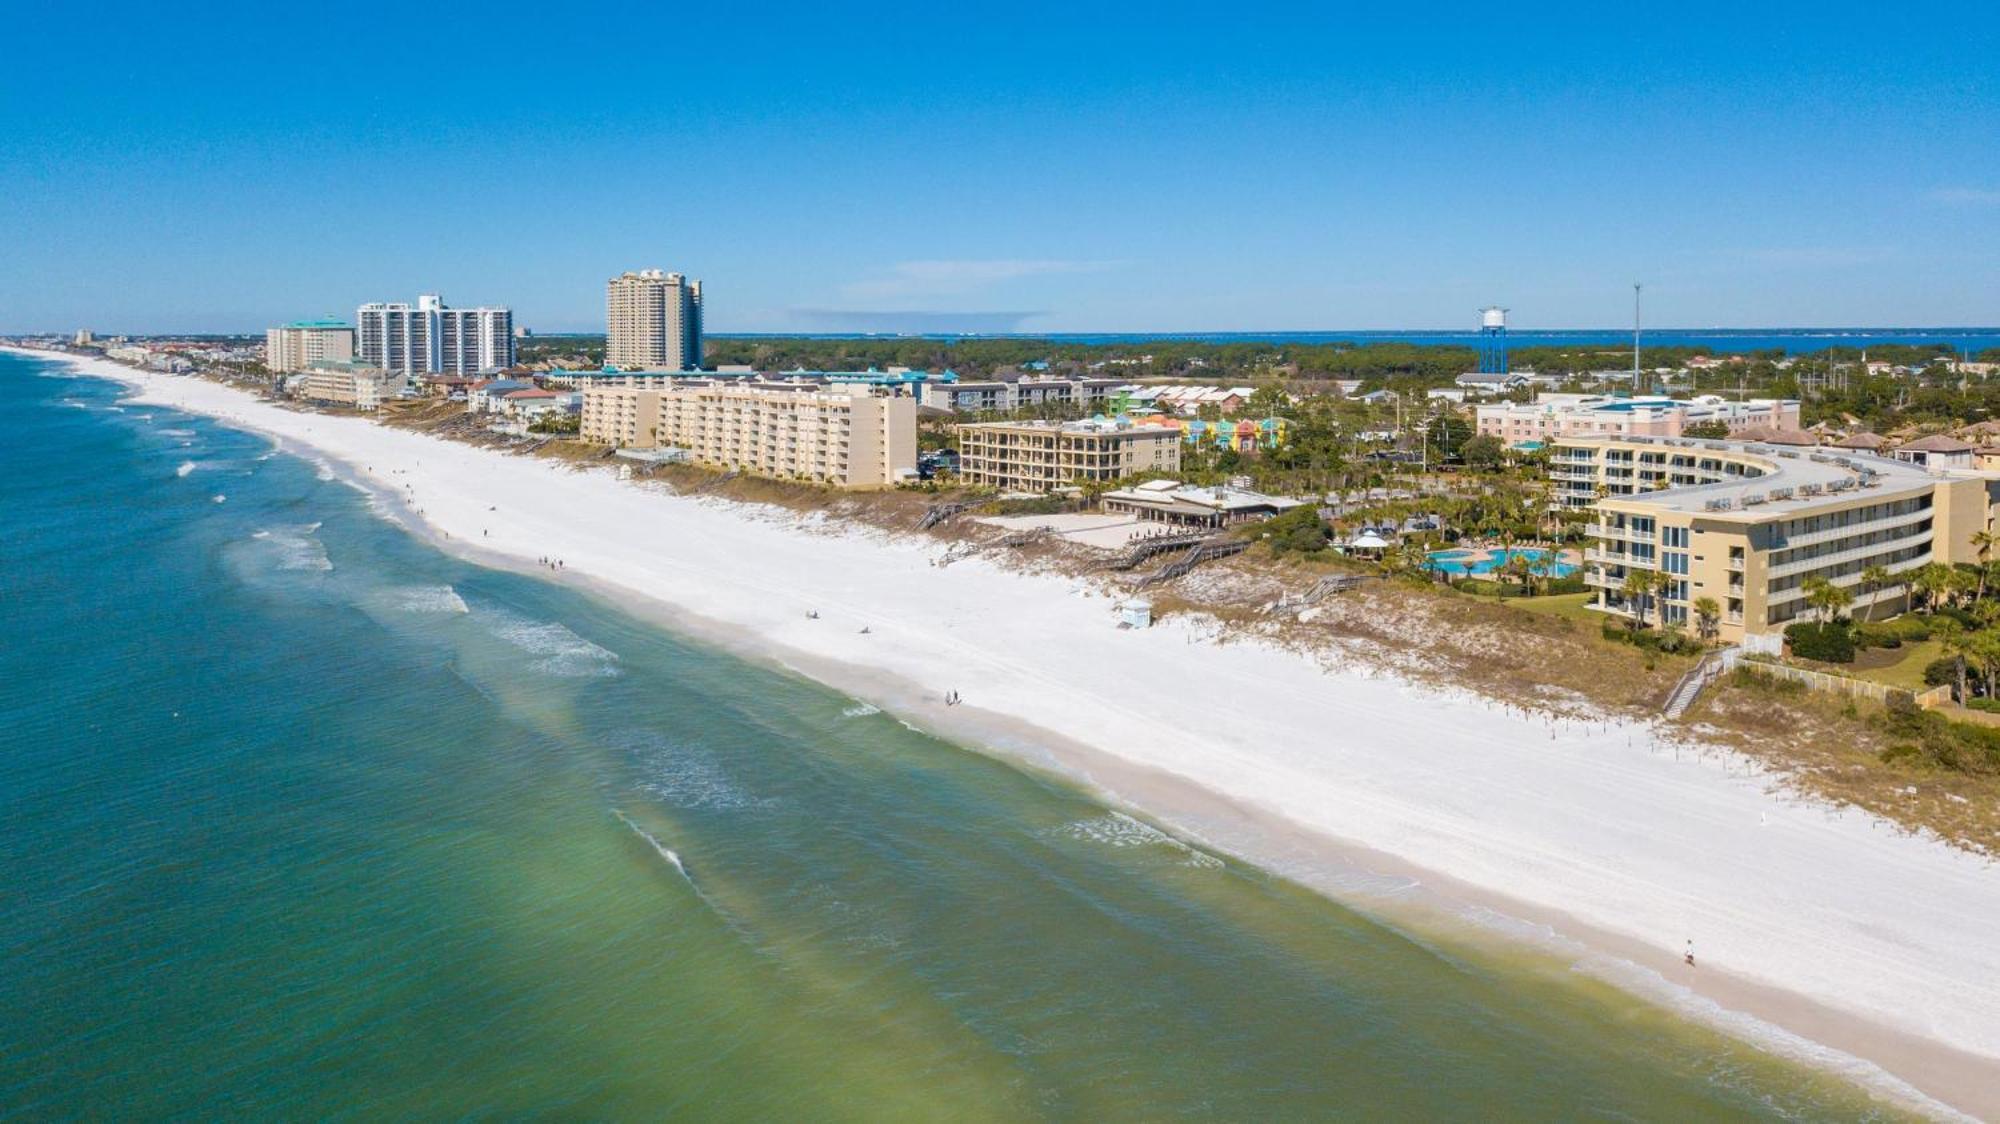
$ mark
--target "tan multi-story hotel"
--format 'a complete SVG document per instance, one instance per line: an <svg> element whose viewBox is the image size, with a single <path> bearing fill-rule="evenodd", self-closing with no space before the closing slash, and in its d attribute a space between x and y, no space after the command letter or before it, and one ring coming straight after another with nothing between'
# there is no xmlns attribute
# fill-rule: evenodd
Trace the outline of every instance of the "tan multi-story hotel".
<svg viewBox="0 0 2000 1124"><path fill-rule="evenodd" d="M622 369L695 370L702 364L702 283L679 274L650 269L612 277L607 284L607 365Z"/></svg>
<svg viewBox="0 0 2000 1124"><path fill-rule="evenodd" d="M684 450L693 461L764 476L809 479L847 488L884 487L916 475L916 399L876 393L864 387L745 383L702 380L664 389L636 387L590 387L584 391L580 431L583 440L636 449L668 447Z"/></svg>
<svg viewBox="0 0 2000 1124"><path fill-rule="evenodd" d="M1121 421L1035 422L970 423L956 427L961 457L960 476L968 483L1015 491L1047 492L1077 483L1114 481L1149 471L1171 473L1179 471L1181 434L1177 428L1153 426L1135 427Z"/></svg>
<svg viewBox="0 0 2000 1124"><path fill-rule="evenodd" d="M275 373L286 373L303 370L318 361L344 362L354 358L356 334L352 326L339 320L321 319L296 321L266 330L265 368Z"/></svg>
<svg viewBox="0 0 2000 1124"><path fill-rule="evenodd" d="M1809 614L1807 582L1820 577L1851 594L1856 615L1884 614L1907 606L1910 573L1931 562L1950 564L1977 560L1972 536L1991 527L2000 477L1962 471L1934 472L1910 463L1862 454L1733 442L1658 438L1573 438L1557 443L1551 460L1561 505L1594 509L1593 544L1584 554L1585 580L1594 592L1593 607L1611 614L1691 627L1697 623L1692 606L1704 596L1717 601L1721 638L1759 648L1773 648L1786 625ZM1651 594L1627 594L1627 578L1638 570L1662 584ZM1877 586L1863 577L1878 565L1888 577Z"/></svg>
<svg viewBox="0 0 2000 1124"><path fill-rule="evenodd" d="M377 410L384 399L396 393L405 381L381 370L352 361L329 361L314 362L303 374L295 375L290 383L291 394L303 400L364 410Z"/></svg>

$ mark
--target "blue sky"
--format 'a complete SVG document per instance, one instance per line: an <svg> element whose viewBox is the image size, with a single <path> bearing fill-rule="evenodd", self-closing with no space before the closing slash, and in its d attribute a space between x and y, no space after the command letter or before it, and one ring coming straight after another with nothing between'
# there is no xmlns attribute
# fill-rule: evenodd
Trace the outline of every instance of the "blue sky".
<svg viewBox="0 0 2000 1124"><path fill-rule="evenodd" d="M1520 328L1625 324L1633 280L1647 282L1648 321L1663 326L1993 325L2000 320L2000 22L1989 6L1755 4L1285 6L885 5L399 5L307 11L304 6L45 5L14 15L0 94L0 330L238 330L436 290L453 304L504 303L538 331L601 329L604 278L625 268L675 268L705 280L711 331L920 330L1133 331L1471 327L1481 304L1508 304Z"/></svg>

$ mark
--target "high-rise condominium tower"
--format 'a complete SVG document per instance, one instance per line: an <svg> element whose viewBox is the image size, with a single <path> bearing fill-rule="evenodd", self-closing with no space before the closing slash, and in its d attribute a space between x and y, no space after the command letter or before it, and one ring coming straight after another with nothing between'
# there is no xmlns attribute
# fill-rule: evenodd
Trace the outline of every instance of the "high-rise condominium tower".
<svg viewBox="0 0 2000 1124"><path fill-rule="evenodd" d="M513 366L515 355L511 310L499 307L456 309L445 306L438 295L422 295L415 306L402 302L365 304L357 310L359 359L363 362L392 372L405 374L440 373L465 376Z"/></svg>
<svg viewBox="0 0 2000 1124"><path fill-rule="evenodd" d="M702 358L702 293L700 281L686 278L681 274L651 269L611 278L607 287L607 365L624 369L699 369Z"/></svg>

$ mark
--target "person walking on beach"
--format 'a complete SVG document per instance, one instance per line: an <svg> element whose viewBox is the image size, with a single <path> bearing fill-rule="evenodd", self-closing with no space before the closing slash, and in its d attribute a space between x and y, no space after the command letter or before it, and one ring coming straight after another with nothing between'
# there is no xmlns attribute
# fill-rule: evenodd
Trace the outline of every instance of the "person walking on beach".
<svg viewBox="0 0 2000 1124"><path fill-rule="evenodd" d="M1691 939L1688 939L1684 956L1684 961L1687 966L1692 967L1696 966L1696 961Z"/></svg>

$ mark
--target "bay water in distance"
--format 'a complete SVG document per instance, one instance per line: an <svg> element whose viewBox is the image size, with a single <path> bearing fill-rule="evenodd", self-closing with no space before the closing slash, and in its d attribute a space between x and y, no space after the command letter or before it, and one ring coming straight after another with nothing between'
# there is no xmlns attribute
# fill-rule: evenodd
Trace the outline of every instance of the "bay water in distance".
<svg viewBox="0 0 2000 1124"><path fill-rule="evenodd" d="M1852 1086L1636 1001L1543 956L1411 932L1186 844L1069 787L925 735L834 691L670 634L564 587L455 560L411 536L323 468L208 420L120 400L120 388L0 354L0 383L13 407L0 453L0 958L0 1116L37 1119L192 1117L862 1119L1414 1118L1865 1119L1897 1116Z"/></svg>

